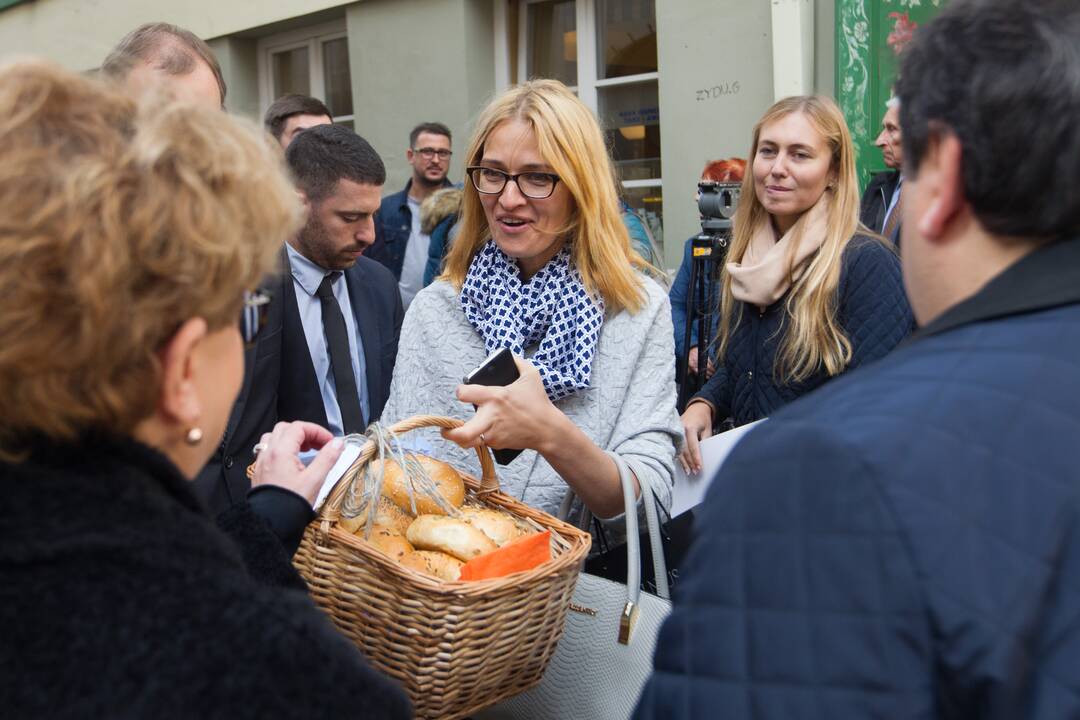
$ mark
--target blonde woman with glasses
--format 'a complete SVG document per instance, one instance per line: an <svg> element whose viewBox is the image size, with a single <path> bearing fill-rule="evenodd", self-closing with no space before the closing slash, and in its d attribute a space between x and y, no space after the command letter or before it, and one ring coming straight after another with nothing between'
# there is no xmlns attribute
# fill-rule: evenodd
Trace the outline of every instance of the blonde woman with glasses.
<svg viewBox="0 0 1080 720"><path fill-rule="evenodd" d="M768 110L754 128L749 170L744 176L740 202L734 220L734 235L722 281L718 351L721 363L705 387L691 400L681 418L686 438L679 459L688 473L701 471L700 440L710 436L717 424L730 417L736 426L762 418L839 374L887 354L909 333L913 322L902 284L899 261L893 249L858 223L859 192L850 133L836 103L822 96L798 96L779 101Z"/></svg>
<svg viewBox="0 0 1080 720"><path fill-rule="evenodd" d="M495 99L481 114L467 152L461 230L448 255L444 275L417 295L402 328L395 374L383 418L393 421L423 412L455 416L468 421L460 428L432 438L435 454L466 466L477 465L470 448L483 441L490 447L526 449L500 471L502 489L543 510L555 514L568 486L597 517L617 520L624 508L616 464L604 451L615 451L629 462L641 491L651 490L665 507L669 504L679 426L675 403L672 329L666 292L639 270L646 264L632 249L621 219L614 172L596 118L562 83L543 79L516 86ZM461 378L501 347L515 354L521 378L505 388L461 384Z"/></svg>

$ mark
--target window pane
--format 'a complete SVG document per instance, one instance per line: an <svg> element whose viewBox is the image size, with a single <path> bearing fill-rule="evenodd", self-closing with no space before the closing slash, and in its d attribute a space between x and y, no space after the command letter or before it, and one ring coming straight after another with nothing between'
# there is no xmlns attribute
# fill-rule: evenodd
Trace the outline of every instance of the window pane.
<svg viewBox="0 0 1080 720"><path fill-rule="evenodd" d="M598 88L599 114L613 159L622 180L657 179L661 177L660 160L660 125L658 103L658 85L656 81Z"/></svg>
<svg viewBox="0 0 1080 720"><path fill-rule="evenodd" d="M343 37L322 43L324 64L325 92L325 101L333 116L353 114L352 91L348 52L347 39Z"/></svg>
<svg viewBox="0 0 1080 720"><path fill-rule="evenodd" d="M577 58L576 13L574 0L564 0L532 4L528 5L527 31L528 62L526 70L528 78L540 77L557 79L569 86L577 85Z"/></svg>
<svg viewBox="0 0 1080 720"><path fill-rule="evenodd" d="M311 95L308 48L303 47L272 54L272 68L273 96L277 98L285 94L296 93L307 95Z"/></svg>
<svg viewBox="0 0 1080 720"><path fill-rule="evenodd" d="M662 197L662 189L658 187L646 187L644 188L622 188L622 195L627 204L636 211L639 216L646 222L656 244L661 259L663 256Z"/></svg>
<svg viewBox="0 0 1080 720"><path fill-rule="evenodd" d="M598 38L597 43L597 62L599 78L603 79L658 71L655 11L655 0L598 0L597 11Z"/></svg>

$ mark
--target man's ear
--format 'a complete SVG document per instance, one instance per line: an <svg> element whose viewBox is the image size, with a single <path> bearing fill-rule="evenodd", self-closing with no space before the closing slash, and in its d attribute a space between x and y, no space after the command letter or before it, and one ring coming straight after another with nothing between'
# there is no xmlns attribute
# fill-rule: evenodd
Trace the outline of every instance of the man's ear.
<svg viewBox="0 0 1080 720"><path fill-rule="evenodd" d="M923 159L919 162L918 179L919 187L930 194L924 213L917 219L917 226L921 235L932 242L941 240L951 222L963 208L966 203L963 186L963 170L962 147L958 138L949 131L931 136Z"/></svg>
<svg viewBox="0 0 1080 720"><path fill-rule="evenodd" d="M407 161L411 164L413 160L414 156L414 152L411 148L406 150L406 155Z"/></svg>
<svg viewBox="0 0 1080 720"><path fill-rule="evenodd" d="M301 202L304 214L303 218L305 222L313 215L313 209L311 201L305 192L301 189L297 188L297 195Z"/></svg>
<svg viewBox="0 0 1080 720"><path fill-rule="evenodd" d="M196 371L195 352L198 345L207 335L208 329L206 321L201 318L191 318L183 323L159 351L158 355L162 370L158 412L170 421L186 427L196 425L202 410L196 387Z"/></svg>

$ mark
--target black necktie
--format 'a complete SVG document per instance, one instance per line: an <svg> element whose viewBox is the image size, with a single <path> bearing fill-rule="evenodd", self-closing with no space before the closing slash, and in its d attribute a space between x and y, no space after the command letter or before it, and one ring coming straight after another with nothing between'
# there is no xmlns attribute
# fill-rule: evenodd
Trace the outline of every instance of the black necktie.
<svg viewBox="0 0 1080 720"><path fill-rule="evenodd" d="M329 350L331 370L335 386L337 399L342 419L344 434L363 433L367 427L361 407L351 359L351 355L345 319L332 288L332 283L341 276L341 272L334 272L325 276L316 292L321 304L323 324Z"/></svg>

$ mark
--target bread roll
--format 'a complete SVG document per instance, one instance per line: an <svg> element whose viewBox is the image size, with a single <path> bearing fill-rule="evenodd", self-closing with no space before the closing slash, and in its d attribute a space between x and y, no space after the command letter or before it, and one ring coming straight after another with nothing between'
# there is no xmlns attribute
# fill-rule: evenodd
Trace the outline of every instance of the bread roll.
<svg viewBox="0 0 1080 720"><path fill-rule="evenodd" d="M400 533L393 529L382 525L375 525L368 542L395 560L400 562L404 556L414 551L414 547Z"/></svg>
<svg viewBox="0 0 1080 720"><path fill-rule="evenodd" d="M395 530L403 537L414 518L402 510L386 497L379 497L374 524L384 526ZM354 518L340 517L339 526L348 532L356 533L365 527L367 519L367 513L362 509L360 515Z"/></svg>
<svg viewBox="0 0 1080 720"><path fill-rule="evenodd" d="M477 556L497 549L497 545L490 538L477 528L462 520L436 515L420 515L410 526L406 534L407 539L418 549L435 550L446 553L460 560L467 561Z"/></svg>
<svg viewBox="0 0 1080 720"><path fill-rule="evenodd" d="M453 507L460 508L464 502L465 494L464 482L457 470L448 464L423 455L414 455L433 481L437 484L440 494ZM383 483L382 494L391 499L393 503L410 515L412 511L410 496L402 470L395 460L387 460ZM419 490L419 483L413 483L417 515L427 514L446 515L435 500ZM370 467L370 472L378 474L380 461L374 461Z"/></svg>
<svg viewBox="0 0 1080 720"><path fill-rule="evenodd" d="M407 554L401 558L400 563L403 567L409 568L426 575L445 581L455 581L459 579L461 569L464 563L459 560L444 553L431 551L417 551Z"/></svg>
<svg viewBox="0 0 1080 720"><path fill-rule="evenodd" d="M479 529L500 547L530 533L529 529L525 527L509 514L503 511L487 508L466 507L461 509L461 519Z"/></svg>

